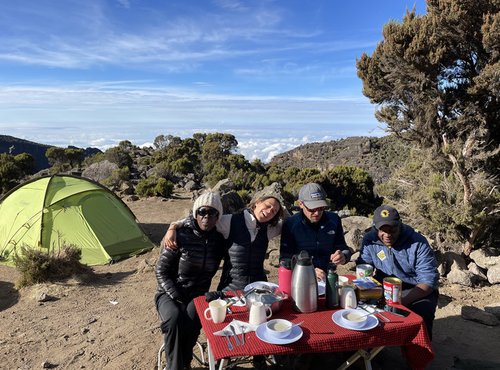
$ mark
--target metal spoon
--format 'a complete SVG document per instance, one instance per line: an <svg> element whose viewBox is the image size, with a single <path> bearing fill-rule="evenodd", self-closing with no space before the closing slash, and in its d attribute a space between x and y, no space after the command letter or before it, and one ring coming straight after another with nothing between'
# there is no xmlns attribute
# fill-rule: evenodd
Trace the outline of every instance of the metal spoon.
<svg viewBox="0 0 500 370"><path fill-rule="evenodd" d="M293 328L297 326L299 326L305 322L303 321L302 321L298 323L292 323L291 328Z"/></svg>

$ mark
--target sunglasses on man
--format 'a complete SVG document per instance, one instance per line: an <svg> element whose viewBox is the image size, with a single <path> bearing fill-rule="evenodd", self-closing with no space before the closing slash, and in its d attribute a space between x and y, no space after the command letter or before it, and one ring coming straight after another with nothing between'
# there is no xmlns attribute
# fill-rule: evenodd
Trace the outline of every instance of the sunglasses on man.
<svg viewBox="0 0 500 370"><path fill-rule="evenodd" d="M319 207L311 209L306 206L305 203L302 202L302 204L306 210L310 213L314 213L324 211L326 207Z"/></svg>
<svg viewBox="0 0 500 370"><path fill-rule="evenodd" d="M209 207L200 207L196 212L197 215L201 217L205 217L206 216L211 217L215 217L219 215L219 213L216 209Z"/></svg>

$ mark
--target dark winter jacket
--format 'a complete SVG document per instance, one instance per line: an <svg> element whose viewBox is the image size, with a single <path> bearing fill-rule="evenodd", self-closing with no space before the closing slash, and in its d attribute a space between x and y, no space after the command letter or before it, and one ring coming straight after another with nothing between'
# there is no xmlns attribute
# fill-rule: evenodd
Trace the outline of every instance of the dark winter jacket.
<svg viewBox="0 0 500 370"><path fill-rule="evenodd" d="M217 290L241 290L250 283L257 281L266 281L267 279L263 266L268 246L267 225L259 225L257 234L253 243L245 222L244 213L232 215L229 239L231 245L225 258L221 280Z"/></svg>
<svg viewBox="0 0 500 370"><path fill-rule="evenodd" d="M186 303L198 296L202 295L208 291L210 287L211 281L217 270L226 252L227 247L227 243L223 237L215 228L207 232L201 231L198 227L194 219L190 217L183 226L177 229L176 240L178 248L174 250L168 248L164 248L161 254L156 267L156 276L158 284L158 293L164 292L174 299L182 301Z"/></svg>
<svg viewBox="0 0 500 370"><path fill-rule="evenodd" d="M350 251L345 241L340 217L336 214L332 212L325 212L319 222L314 224L310 223L302 211L285 220L282 230L280 250L280 259L289 258L303 250L307 251L309 255L313 257L313 265L326 271L330 260L330 255L339 250L344 253L347 261L350 259Z"/></svg>

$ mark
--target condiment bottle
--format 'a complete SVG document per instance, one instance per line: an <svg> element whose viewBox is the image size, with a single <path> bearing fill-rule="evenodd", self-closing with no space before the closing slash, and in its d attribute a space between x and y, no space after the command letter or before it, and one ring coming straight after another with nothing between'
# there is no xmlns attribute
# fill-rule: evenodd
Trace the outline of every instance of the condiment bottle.
<svg viewBox="0 0 500 370"><path fill-rule="evenodd" d="M325 302L326 308L331 309L338 308L339 304L338 281L338 276L336 272L336 266L334 263L330 263L328 267L328 272L326 282L326 298Z"/></svg>

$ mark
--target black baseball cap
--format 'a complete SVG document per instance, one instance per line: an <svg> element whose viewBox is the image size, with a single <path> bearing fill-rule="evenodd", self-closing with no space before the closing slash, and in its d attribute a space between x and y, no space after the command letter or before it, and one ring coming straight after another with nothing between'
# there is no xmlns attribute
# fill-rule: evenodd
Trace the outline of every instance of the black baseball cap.
<svg viewBox="0 0 500 370"><path fill-rule="evenodd" d="M391 206L385 205L381 205L375 210L373 218L373 223L375 228L379 229L385 225L393 226L401 224L401 219L399 214L397 210Z"/></svg>

